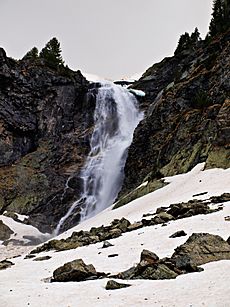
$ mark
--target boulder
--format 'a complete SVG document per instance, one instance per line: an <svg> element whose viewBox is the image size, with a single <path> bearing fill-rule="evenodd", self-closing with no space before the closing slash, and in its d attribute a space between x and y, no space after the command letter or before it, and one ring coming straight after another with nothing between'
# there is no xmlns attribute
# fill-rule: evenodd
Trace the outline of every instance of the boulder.
<svg viewBox="0 0 230 307"><path fill-rule="evenodd" d="M4 224L2 220L0 220L0 240L5 241L3 240L8 240L13 232L8 226Z"/></svg>
<svg viewBox="0 0 230 307"><path fill-rule="evenodd" d="M188 235L183 231L185 230L180 230L176 232L169 237L170 238L175 238L183 236L184 236Z"/></svg>
<svg viewBox="0 0 230 307"><path fill-rule="evenodd" d="M106 285L105 288L107 290L115 290L128 287L132 285L128 284L119 283L113 280L109 280Z"/></svg>
<svg viewBox="0 0 230 307"><path fill-rule="evenodd" d="M86 265L82 259L79 259L69 262L58 268L53 272L53 277L52 281L56 282L60 282L77 281L77 282L87 280L85 279L93 278L91 279L97 278L98 275L93 265L92 264Z"/></svg>
<svg viewBox="0 0 230 307"><path fill-rule="evenodd" d="M188 262L192 265L196 266L204 264L210 262L219 260L230 259L230 245L218 235L214 235L206 233L193 233L184 244L176 248L174 253L171 258L171 260L175 261L177 268L185 267L183 263L188 263Z"/></svg>
<svg viewBox="0 0 230 307"><path fill-rule="evenodd" d="M107 241L104 241L103 244L102 248L107 248L113 246L114 246L114 245Z"/></svg>
<svg viewBox="0 0 230 307"><path fill-rule="evenodd" d="M6 269L12 266L13 265L15 264L13 263L12 262L5 259L6 260L0 261L0 270Z"/></svg>
<svg viewBox="0 0 230 307"><path fill-rule="evenodd" d="M35 261L44 261L48 260L52 258L51 256L41 256L43 257L38 257L32 260Z"/></svg>
<svg viewBox="0 0 230 307"><path fill-rule="evenodd" d="M144 249L141 254L140 261L140 262L144 262L148 264L153 264L157 262L158 262L159 258L156 254L148 250L146 250Z"/></svg>

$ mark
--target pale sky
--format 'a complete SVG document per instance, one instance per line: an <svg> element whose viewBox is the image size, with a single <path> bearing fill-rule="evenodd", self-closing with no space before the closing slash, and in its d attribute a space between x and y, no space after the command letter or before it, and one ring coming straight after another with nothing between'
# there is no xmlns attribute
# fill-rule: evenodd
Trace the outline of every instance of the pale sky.
<svg viewBox="0 0 230 307"><path fill-rule="evenodd" d="M65 62L70 68L112 79L130 76L136 73L143 72L151 65L167 56L172 56L179 38L185 31L192 32L197 25L203 37L206 35L211 17L212 0L0 0L0 45L6 50L7 55L19 59L35 45L40 50L54 35L60 41Z"/></svg>

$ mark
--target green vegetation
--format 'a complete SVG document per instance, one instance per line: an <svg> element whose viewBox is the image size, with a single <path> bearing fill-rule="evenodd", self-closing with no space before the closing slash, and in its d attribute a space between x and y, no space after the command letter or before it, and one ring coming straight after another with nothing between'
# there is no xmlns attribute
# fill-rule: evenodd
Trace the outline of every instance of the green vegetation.
<svg viewBox="0 0 230 307"><path fill-rule="evenodd" d="M197 46L197 44L200 40L200 34L197 27L194 31L190 36L188 32L186 32L182 35L180 37L177 48L176 49L174 54L177 55L184 51L185 50L190 50Z"/></svg>
<svg viewBox="0 0 230 307"><path fill-rule="evenodd" d="M230 26L230 0L214 0L213 3L213 10L212 17L209 28L209 32L208 37L213 37L220 33L221 33L227 30Z"/></svg>
<svg viewBox="0 0 230 307"><path fill-rule="evenodd" d="M196 108L203 109L211 105L212 103L212 102L205 91L201 90L197 92L192 101L192 106Z"/></svg>
<svg viewBox="0 0 230 307"><path fill-rule="evenodd" d="M24 59L37 59L38 57L38 51L37 47L33 47L30 51L29 50L23 58Z"/></svg>
<svg viewBox="0 0 230 307"><path fill-rule="evenodd" d="M55 37L50 40L40 52L40 54L37 48L38 47L34 47L29 51L26 54L23 58L23 60L27 59L34 60L41 59L44 64L53 69L58 70L56 69L63 70L63 68L65 72L70 69L68 67L64 67L64 62L61 55L61 49L60 44L56 37Z"/></svg>
<svg viewBox="0 0 230 307"><path fill-rule="evenodd" d="M41 51L39 55L41 59L43 59L48 66L52 68L56 69L61 66L63 66L64 62L61 55L61 50L59 41L55 37L51 39Z"/></svg>

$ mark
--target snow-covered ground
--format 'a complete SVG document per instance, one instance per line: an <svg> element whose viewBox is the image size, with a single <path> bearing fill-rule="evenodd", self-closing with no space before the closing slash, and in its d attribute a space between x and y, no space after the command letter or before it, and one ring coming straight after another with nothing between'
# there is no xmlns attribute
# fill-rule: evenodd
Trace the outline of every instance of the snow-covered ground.
<svg viewBox="0 0 230 307"><path fill-rule="evenodd" d="M193 232L206 232L219 235L226 239L230 236L229 223L223 218L230 215L230 202L226 202L222 211L206 215L200 215L171 222L164 227L160 225L143 228L135 231L126 233L119 237L109 241L115 245L106 249L101 249L102 243L95 244L67 251L42 253L38 256L49 255L53 258L46 261L37 262L32 259L24 259L20 257L11 260L16 264L10 268L0 272L0 306L9 307L21 307L28 306L37 307L48 306L52 307L99 306L128 306L187 307L229 307L229 291L230 277L229 272L230 262L226 260L203 265L204 271L180 276L173 280L164 280L154 281L142 280L128 281L132 286L124 289L108 291L104 289L108 279L81 282L55 283L45 283L44 279L52 276L54 270L65 263L81 257L86 264L92 263L97 271L115 273L125 270L139 262L140 254L143 249L148 249L156 253L160 257L171 256L175 248L185 242ZM204 199L230 191L230 170L215 169L202 171L204 164L199 164L189 173L166 178L170 184L158 190L132 202L125 206L115 210L110 208L59 236L60 238L69 236L72 232L81 229L88 229L94 226L107 225L115 218L125 217L132 222L141 219L144 213L154 212L158 207L192 199L194 194L209 192L205 194L194 198ZM182 229L186 232L188 236L172 239L168 237L172 234ZM111 258L107 255L118 253L117 257Z"/></svg>

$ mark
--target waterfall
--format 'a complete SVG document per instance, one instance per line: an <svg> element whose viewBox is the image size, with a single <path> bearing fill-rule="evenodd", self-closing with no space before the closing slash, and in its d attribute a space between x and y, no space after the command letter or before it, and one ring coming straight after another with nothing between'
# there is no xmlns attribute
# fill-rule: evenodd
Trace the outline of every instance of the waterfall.
<svg viewBox="0 0 230 307"><path fill-rule="evenodd" d="M94 113L94 130L91 137L90 146L90 151L80 175L83 182L83 191L79 200L75 202L61 219L54 233L58 234L63 224L74 212L75 208L81 208L80 219L82 221L91 217L113 204L121 188L124 177L124 168L127 156L127 151L132 141L134 131L138 124L143 119L143 113L138 111L138 104L134 95L130 93L127 89L109 82L101 82L96 99L96 105Z"/></svg>

